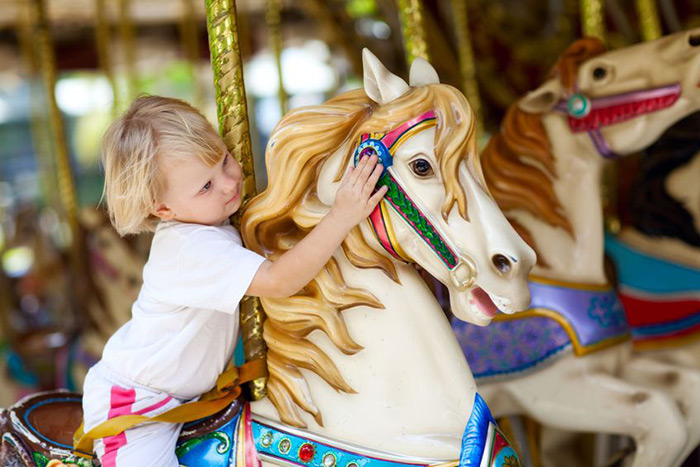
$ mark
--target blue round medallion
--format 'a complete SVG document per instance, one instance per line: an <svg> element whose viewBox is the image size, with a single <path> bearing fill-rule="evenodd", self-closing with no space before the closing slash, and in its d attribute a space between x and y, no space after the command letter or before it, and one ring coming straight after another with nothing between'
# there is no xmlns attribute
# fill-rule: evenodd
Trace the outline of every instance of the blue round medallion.
<svg viewBox="0 0 700 467"><path fill-rule="evenodd" d="M384 173L393 163L393 158L385 144L381 140L375 139L367 139L359 144L354 155L354 164L356 167L361 158L366 156L370 157L376 154L379 158L379 163L383 164Z"/></svg>

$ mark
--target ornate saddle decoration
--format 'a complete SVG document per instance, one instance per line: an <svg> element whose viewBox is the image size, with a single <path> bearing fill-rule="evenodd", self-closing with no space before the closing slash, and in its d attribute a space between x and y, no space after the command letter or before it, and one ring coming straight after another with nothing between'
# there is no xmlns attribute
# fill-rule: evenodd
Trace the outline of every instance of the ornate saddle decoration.
<svg viewBox="0 0 700 467"><path fill-rule="evenodd" d="M615 291L609 285L601 286L561 283L542 279L530 278L531 310L513 315L498 314L487 329L453 319L452 325L475 378L484 378L513 375L529 370L571 349L578 357L619 343L630 338L628 324L623 307Z"/></svg>
<svg viewBox="0 0 700 467"><path fill-rule="evenodd" d="M260 467L260 458L277 464L316 467L520 467L518 457L498 427L485 402L477 392L462 442L462 453L459 461L421 459L376 451L289 427L251 414L249 405L236 400L225 409L213 416L185 424L175 449L181 465L187 467ZM78 457L71 454L73 433L82 419L81 395L59 391L30 396L7 411L0 412L0 420L4 433L0 447L0 461L23 467L72 467L98 467L100 462L87 457Z"/></svg>
<svg viewBox="0 0 700 467"><path fill-rule="evenodd" d="M615 237L608 235L605 240L607 253L614 259L617 266L620 294L630 324L632 337L635 347L641 350L652 350L678 346L700 337L700 270L668 261L642 252L624 243Z"/></svg>

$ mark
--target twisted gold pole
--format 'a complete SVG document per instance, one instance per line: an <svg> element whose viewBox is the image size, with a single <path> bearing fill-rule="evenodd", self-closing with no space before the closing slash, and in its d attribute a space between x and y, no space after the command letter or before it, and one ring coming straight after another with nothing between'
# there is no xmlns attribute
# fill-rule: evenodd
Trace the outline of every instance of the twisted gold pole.
<svg viewBox="0 0 700 467"><path fill-rule="evenodd" d="M97 48L99 66L109 83L113 94L112 117L114 118L119 108L119 101L116 83L111 61L110 50L110 30L106 15L105 0L96 0L96 21L95 36Z"/></svg>
<svg viewBox="0 0 700 467"><path fill-rule="evenodd" d="M582 31L584 36L588 36L597 37L605 43L606 39L603 6L603 0L581 0L580 6L581 8L581 17Z"/></svg>
<svg viewBox="0 0 700 467"><path fill-rule="evenodd" d="M221 134L230 152L240 162L243 172L242 204L234 219L234 224L238 226L245 207L255 194L255 178L248 122L248 116L238 35L235 0L206 0L207 16L207 26L216 94L217 112ZM259 300L248 297L241 302L240 317L246 360L264 357L267 352L262 335L263 314ZM258 400L266 396L265 378L260 378L250 383L251 394L254 400Z"/></svg>
<svg viewBox="0 0 700 467"><path fill-rule="evenodd" d="M639 16L641 32L643 40L647 41L656 39L661 36L661 29L659 17L655 2L655 0L636 0L636 8Z"/></svg>
<svg viewBox="0 0 700 467"><path fill-rule="evenodd" d="M54 145L59 194L66 214L72 235L71 243L73 247L74 261L79 261L78 234L78 213L77 198L75 182L66 141L64 124L56 100L55 92L56 74L56 67L52 41L47 20L44 0L31 0L32 11L31 16L35 19L33 36L37 43L39 64L49 111L49 125Z"/></svg>
<svg viewBox="0 0 700 467"><path fill-rule="evenodd" d="M282 63L283 40L281 22L281 15L282 5L281 0L267 0L266 19L270 40L270 46L275 58L277 68L279 87L278 94L281 116L285 114L287 106L287 95L284 86Z"/></svg>
<svg viewBox="0 0 700 467"><path fill-rule="evenodd" d="M417 56L429 61L429 56L423 17L423 12L420 0L398 0L398 4L407 63L409 66Z"/></svg>
<svg viewBox="0 0 700 467"><path fill-rule="evenodd" d="M453 11L457 41L461 75L463 82L463 90L474 112L477 126L477 134L481 134L484 127L481 102L480 97L474 62L473 52L469 29L467 5L467 0L452 0Z"/></svg>

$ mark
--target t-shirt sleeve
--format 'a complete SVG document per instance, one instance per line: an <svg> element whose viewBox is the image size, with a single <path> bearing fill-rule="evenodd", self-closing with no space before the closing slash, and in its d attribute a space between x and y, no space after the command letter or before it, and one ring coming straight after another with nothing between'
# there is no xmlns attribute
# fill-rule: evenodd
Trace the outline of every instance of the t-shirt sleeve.
<svg viewBox="0 0 700 467"><path fill-rule="evenodd" d="M228 234L211 230L202 230L191 236L182 246L174 263L176 270L169 275L173 283L167 285L168 294L163 300L174 305L215 310L225 312L234 313L257 271L265 258L235 242Z"/></svg>

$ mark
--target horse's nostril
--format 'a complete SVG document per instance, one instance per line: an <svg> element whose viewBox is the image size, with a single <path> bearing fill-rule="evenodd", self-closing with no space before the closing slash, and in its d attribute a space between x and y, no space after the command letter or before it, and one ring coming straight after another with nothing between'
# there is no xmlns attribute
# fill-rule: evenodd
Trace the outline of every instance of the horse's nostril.
<svg viewBox="0 0 700 467"><path fill-rule="evenodd" d="M492 261L497 270L501 273L505 274L510 272L512 266L510 260L501 254L497 254L492 257Z"/></svg>
<svg viewBox="0 0 700 467"><path fill-rule="evenodd" d="M700 46L700 34L691 34L688 38L689 45L693 47Z"/></svg>

